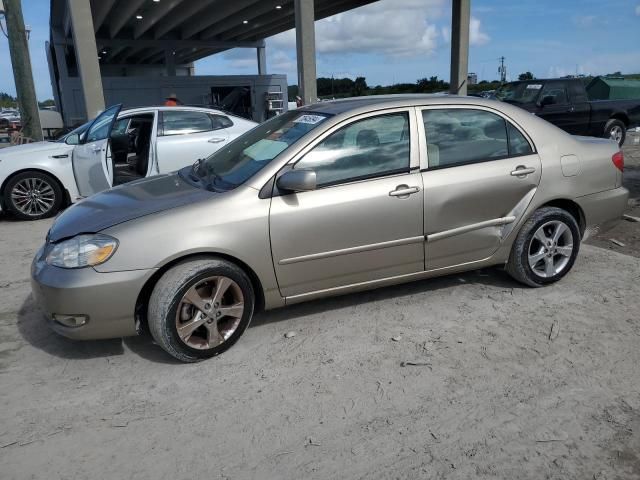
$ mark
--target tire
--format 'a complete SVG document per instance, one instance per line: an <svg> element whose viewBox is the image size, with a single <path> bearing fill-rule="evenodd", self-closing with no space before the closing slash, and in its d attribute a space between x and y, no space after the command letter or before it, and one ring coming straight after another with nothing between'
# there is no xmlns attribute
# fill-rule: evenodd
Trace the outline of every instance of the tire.
<svg viewBox="0 0 640 480"><path fill-rule="evenodd" d="M54 216L60 209L63 203L63 191L58 181L51 175L35 171L27 171L14 176L6 183L4 191L4 205L15 217L25 220L37 220Z"/></svg>
<svg viewBox="0 0 640 480"><path fill-rule="evenodd" d="M543 207L536 211L532 216L521 228L512 247L506 270L516 280L531 287L541 287L558 281L570 271L574 263L580 247L581 237L579 227L575 218L565 210L554 207ZM556 242L551 245L543 245L540 237L552 242L555 229L561 224L565 226ZM548 268L549 260L553 263L553 267ZM538 233L542 227L542 236Z"/></svg>
<svg viewBox="0 0 640 480"><path fill-rule="evenodd" d="M623 145L626 137L626 126L621 120L615 119L610 119L605 126L604 133L603 137L612 139L616 141L620 147Z"/></svg>
<svg viewBox="0 0 640 480"><path fill-rule="evenodd" d="M183 362L194 362L215 356L227 350L236 342L248 326L252 318L255 304L255 294L251 281L242 269L230 262L220 259L199 257L182 262L170 269L160 278L151 295L148 307L148 327L153 338L165 351L175 358ZM219 288L225 292L217 301L215 293ZM240 312L240 300L243 304Z"/></svg>

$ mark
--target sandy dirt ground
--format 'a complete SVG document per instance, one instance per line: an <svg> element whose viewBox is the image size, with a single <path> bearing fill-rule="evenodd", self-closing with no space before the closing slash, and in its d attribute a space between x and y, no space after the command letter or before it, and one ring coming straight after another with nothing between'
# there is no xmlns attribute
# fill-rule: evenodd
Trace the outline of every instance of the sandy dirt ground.
<svg viewBox="0 0 640 480"><path fill-rule="evenodd" d="M259 315L236 346L216 359L194 365L176 364L145 336L121 340L75 343L50 332L30 297L29 265L51 222L15 222L0 218L0 476L1 480L26 479L362 479L640 479L640 258L585 244L574 269L561 283L540 290L522 287L496 268L295 306ZM622 227L637 237L640 224L626 223Z"/></svg>

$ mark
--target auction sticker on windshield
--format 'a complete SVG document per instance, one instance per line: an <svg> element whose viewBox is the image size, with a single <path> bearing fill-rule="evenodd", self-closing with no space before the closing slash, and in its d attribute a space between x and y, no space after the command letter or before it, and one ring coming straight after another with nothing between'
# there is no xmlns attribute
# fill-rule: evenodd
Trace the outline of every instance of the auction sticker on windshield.
<svg viewBox="0 0 640 480"><path fill-rule="evenodd" d="M542 88L542 84L528 84L526 87L526 89L533 89L537 90Z"/></svg>
<svg viewBox="0 0 640 480"><path fill-rule="evenodd" d="M309 114L304 114L299 117L293 120L293 123L316 124L326 119L327 118L326 116Z"/></svg>

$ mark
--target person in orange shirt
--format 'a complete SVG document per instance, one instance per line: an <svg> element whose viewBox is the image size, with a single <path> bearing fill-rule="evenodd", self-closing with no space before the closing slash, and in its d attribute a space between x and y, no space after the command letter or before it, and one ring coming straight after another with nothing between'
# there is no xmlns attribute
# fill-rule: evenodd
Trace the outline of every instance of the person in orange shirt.
<svg viewBox="0 0 640 480"><path fill-rule="evenodd" d="M166 106L177 106L183 102L180 102L175 93L171 93L167 98L164 104Z"/></svg>

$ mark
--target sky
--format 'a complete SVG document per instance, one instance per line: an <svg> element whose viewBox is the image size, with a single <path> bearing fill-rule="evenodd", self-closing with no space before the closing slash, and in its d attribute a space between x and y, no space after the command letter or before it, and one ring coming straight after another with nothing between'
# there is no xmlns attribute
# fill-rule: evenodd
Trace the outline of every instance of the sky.
<svg viewBox="0 0 640 480"><path fill-rule="evenodd" d="M469 71L477 74L480 81L498 79L499 57L504 56L508 79L516 79L521 72L530 71L538 78L562 76L572 74L640 73L640 0L471 0ZM370 86L406 82L412 83L421 78L435 76L449 80L451 0L381 0L375 3L316 22L317 76L351 77L364 76ZM52 97L44 45L48 38L49 0L22 0L25 23L31 27L30 48L37 94L40 101ZM196 62L196 75L257 74L256 49L234 49ZM289 85L297 82L296 68L295 33L291 30L267 39L267 72L287 74ZM16 94L11 70L7 39L0 35L0 91Z"/></svg>

